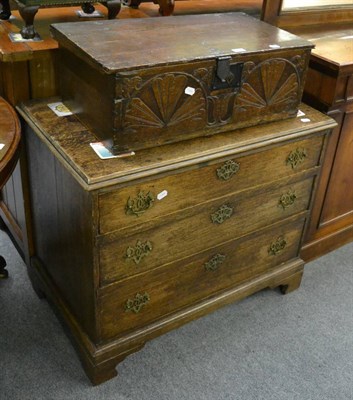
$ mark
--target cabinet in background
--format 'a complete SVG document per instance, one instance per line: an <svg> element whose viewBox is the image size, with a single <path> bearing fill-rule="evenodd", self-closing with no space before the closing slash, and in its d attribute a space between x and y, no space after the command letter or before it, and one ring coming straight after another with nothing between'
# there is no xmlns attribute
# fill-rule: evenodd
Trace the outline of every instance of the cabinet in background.
<svg viewBox="0 0 353 400"><path fill-rule="evenodd" d="M323 162L323 170L314 204L311 218L302 251L302 256L306 261L316 258L353 240L353 84L353 6L350 0L330 1L326 0L311 2L302 2L305 6L288 7L289 1L283 2L279 0L265 0L262 17L265 21L269 22L309 40L316 46L311 55L303 98L306 103L319 110L326 113L337 121L338 125L334 130L329 142L325 160Z"/></svg>

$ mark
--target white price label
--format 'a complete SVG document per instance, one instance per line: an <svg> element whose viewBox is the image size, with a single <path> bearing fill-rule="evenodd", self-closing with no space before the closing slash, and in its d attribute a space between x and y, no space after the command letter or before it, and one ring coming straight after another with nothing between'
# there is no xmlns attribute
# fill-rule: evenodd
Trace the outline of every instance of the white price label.
<svg viewBox="0 0 353 400"><path fill-rule="evenodd" d="M187 86L189 87L186 87L184 92L186 92L184 93L191 96L194 95L196 90L194 89L196 88L191 87Z"/></svg>
<svg viewBox="0 0 353 400"><path fill-rule="evenodd" d="M246 52L246 49L242 48L237 48L230 50L235 53L239 53Z"/></svg>
<svg viewBox="0 0 353 400"><path fill-rule="evenodd" d="M158 194L157 197L158 200L161 200L167 196L168 194L167 190L164 190Z"/></svg>

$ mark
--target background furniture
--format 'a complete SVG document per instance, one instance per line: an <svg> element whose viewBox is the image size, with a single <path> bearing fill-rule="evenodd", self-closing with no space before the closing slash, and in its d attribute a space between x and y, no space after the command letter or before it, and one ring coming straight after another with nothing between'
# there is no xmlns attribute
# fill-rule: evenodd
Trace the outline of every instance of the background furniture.
<svg viewBox="0 0 353 400"><path fill-rule="evenodd" d="M353 7L352 3L346 0L346 4L339 4L340 0L332 0L329 6L327 1L323 0L321 7L320 4L320 0L316 1L317 5L313 6L309 1L304 5L294 7L285 9L283 6L285 0L263 0L262 17L263 20L272 24L283 28L289 30L294 26L307 25L317 25L321 24L345 22L350 24L353 20Z"/></svg>
<svg viewBox="0 0 353 400"><path fill-rule="evenodd" d="M25 25L20 32L23 38L28 39L39 37L38 33L34 28L34 18L40 7L50 7L55 5L55 7L73 5L81 4L83 12L90 14L95 10L92 1L82 0L56 0L54 5L51 0L15 0L19 7L19 12L25 23ZM119 12L121 7L121 0L107 0L101 3L108 8L108 19L114 19ZM0 19L8 20L11 14L10 9L9 0L0 0L4 10L0 14Z"/></svg>
<svg viewBox="0 0 353 400"><path fill-rule="evenodd" d="M148 2L152 2L155 4L159 4L160 8L159 9L159 13L164 16L168 16L172 14L174 10L175 0L122 0L122 3L133 8L138 8L141 3Z"/></svg>
<svg viewBox="0 0 353 400"><path fill-rule="evenodd" d="M14 106L22 101L32 98L39 98L57 95L57 81L54 63L57 44L49 35L48 24L52 21L67 19L72 12L72 18L78 19L72 8L61 8L57 9L44 9L37 18L37 27L43 39L41 42L34 42L12 43L8 34L18 32L21 27L19 19L8 21L1 21L0 26L0 95ZM6 226L21 256L28 262L31 251L31 245L30 220L28 204L28 184L26 166L25 152L23 151L11 177L1 191L0 206L0 215ZM18 11L14 11L15 17L19 16Z"/></svg>
<svg viewBox="0 0 353 400"><path fill-rule="evenodd" d="M16 164L20 150L20 124L17 115L14 110L4 99L0 97L0 190L9 178ZM0 278L6 278L8 274L5 268L6 264L4 258L0 255Z"/></svg>
<svg viewBox="0 0 353 400"><path fill-rule="evenodd" d="M353 89L353 3L340 6L336 2L332 2L332 6L320 7L286 10L282 9L283 2L276 0L266 0L262 14L264 19L312 41L317 46L312 52L303 98L305 102L333 117L339 123L330 140L327 154L323 166L323 171L314 205L311 219L302 252L302 256L306 261L322 255L344 244L353 240Z"/></svg>

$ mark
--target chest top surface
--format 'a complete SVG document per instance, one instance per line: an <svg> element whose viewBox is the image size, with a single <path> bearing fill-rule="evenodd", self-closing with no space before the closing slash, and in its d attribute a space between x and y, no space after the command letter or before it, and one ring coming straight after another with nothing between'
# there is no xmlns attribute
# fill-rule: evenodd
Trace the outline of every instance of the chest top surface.
<svg viewBox="0 0 353 400"><path fill-rule="evenodd" d="M82 58L108 73L151 66L210 59L237 54L241 48L245 53L268 52L274 53L287 48L312 48L311 43L285 31L258 20L243 13L224 13L218 14L193 15L170 17L162 19L157 18L99 21L76 23L54 24L52 28L52 33L62 47L67 48Z"/></svg>
<svg viewBox="0 0 353 400"><path fill-rule="evenodd" d="M85 128L74 115L67 117L59 117L46 105L51 102L40 100L32 101L17 108L21 114L41 139L48 145L51 150L65 165L78 182L87 190L92 190L137 179L148 177L180 168L189 167L197 164L211 162L220 158L246 151L250 151L263 148L270 145L274 145L286 139L294 139L302 137L314 132L335 127L335 122L330 118L304 104L299 108L305 113L305 122L299 117L215 135L137 151L134 156L101 160L91 148L90 143L97 141L92 133Z"/></svg>

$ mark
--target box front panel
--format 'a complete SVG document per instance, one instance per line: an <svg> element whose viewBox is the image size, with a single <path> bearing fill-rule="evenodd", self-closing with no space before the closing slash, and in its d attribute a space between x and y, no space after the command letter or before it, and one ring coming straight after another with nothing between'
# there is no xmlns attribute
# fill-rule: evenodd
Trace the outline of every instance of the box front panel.
<svg viewBox="0 0 353 400"><path fill-rule="evenodd" d="M116 97L115 102L114 143L118 150L144 148L200 136L207 136L223 131L291 117L295 117L302 94L304 79L311 50L283 50L276 52L268 52L265 48L263 53L253 54L242 53L225 60L221 57L211 60L133 71L126 73L116 73Z"/></svg>

